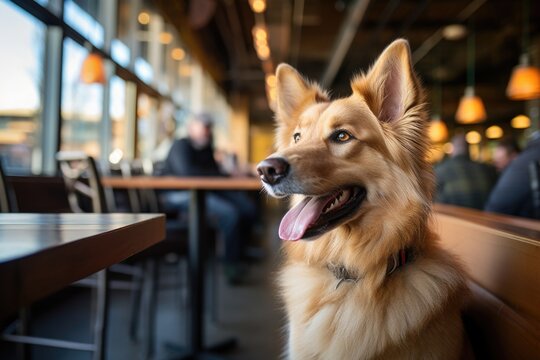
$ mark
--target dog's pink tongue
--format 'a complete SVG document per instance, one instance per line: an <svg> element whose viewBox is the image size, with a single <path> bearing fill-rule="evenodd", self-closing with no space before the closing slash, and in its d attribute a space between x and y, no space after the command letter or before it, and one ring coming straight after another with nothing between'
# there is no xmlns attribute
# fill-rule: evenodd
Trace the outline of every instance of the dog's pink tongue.
<svg viewBox="0 0 540 360"><path fill-rule="evenodd" d="M316 221L327 203L327 198L323 197L307 197L287 212L281 221L279 229L279 235L282 240L297 240L301 239L311 224L312 225Z"/></svg>

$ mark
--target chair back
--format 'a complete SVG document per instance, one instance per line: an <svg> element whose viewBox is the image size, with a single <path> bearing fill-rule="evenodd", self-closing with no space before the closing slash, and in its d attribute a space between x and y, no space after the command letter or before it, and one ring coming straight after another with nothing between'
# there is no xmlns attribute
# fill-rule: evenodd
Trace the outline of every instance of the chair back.
<svg viewBox="0 0 540 360"><path fill-rule="evenodd" d="M56 156L62 176L64 180L68 196L68 200L72 211L78 213L85 212L82 204L85 200L90 203L91 207L90 212L99 213L108 213L109 209L107 203L99 172L94 159L82 152L60 151Z"/></svg>
<svg viewBox="0 0 540 360"><path fill-rule="evenodd" d="M128 189L128 197L131 208L133 212L147 212L156 213L160 211L160 209L156 192L152 189ZM140 160L133 160L131 161L122 161L120 164L120 170L123 177L128 178L134 176L140 176L146 174L143 164Z"/></svg>
<svg viewBox="0 0 540 360"><path fill-rule="evenodd" d="M0 212L3 213L16 212L16 201L13 193L7 181L3 167L3 159L0 155Z"/></svg>
<svg viewBox="0 0 540 360"><path fill-rule="evenodd" d="M536 160L529 163L529 173L530 183L532 198L533 211L533 215L535 219L540 219L540 161Z"/></svg>

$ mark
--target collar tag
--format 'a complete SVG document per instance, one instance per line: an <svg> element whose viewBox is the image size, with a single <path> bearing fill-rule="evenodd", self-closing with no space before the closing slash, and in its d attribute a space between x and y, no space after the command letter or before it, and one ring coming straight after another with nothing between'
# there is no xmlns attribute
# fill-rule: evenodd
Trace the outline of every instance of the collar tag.
<svg viewBox="0 0 540 360"><path fill-rule="evenodd" d="M406 264L412 262L415 256L412 248L404 248L399 251L391 256L388 261L386 276L389 276L395 272ZM342 265L328 264L327 267L328 269L334 276L338 281L336 288L337 289L343 282L348 281L355 283L359 281L362 277L357 276L350 272Z"/></svg>

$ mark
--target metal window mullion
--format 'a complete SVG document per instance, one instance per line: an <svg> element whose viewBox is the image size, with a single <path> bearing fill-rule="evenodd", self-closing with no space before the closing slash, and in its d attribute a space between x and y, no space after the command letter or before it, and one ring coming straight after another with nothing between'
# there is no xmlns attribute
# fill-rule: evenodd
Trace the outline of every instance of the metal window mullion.
<svg viewBox="0 0 540 360"><path fill-rule="evenodd" d="M61 27L57 26L48 26L46 32L46 42L44 58L43 92L42 96L43 100L41 141L42 151L42 173L51 175L56 173L56 166L55 155L60 146L61 116L61 102L63 47L63 31Z"/></svg>
<svg viewBox="0 0 540 360"><path fill-rule="evenodd" d="M114 72L114 65L112 61L106 60L107 80L103 88L102 111L102 121L100 125L100 159L103 165L108 163L108 156L111 151L112 133L112 128L110 112L110 107L111 77ZM105 53L110 54L111 43L116 26L117 0L113 0L111 1L104 1L100 2L100 12L99 17L104 29L105 36L103 49Z"/></svg>

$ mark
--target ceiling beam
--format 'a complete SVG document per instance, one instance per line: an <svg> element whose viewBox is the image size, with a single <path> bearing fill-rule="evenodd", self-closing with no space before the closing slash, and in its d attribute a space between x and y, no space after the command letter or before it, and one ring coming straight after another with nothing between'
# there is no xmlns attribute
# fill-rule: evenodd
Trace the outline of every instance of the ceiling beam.
<svg viewBox="0 0 540 360"><path fill-rule="evenodd" d="M351 44L357 32L358 27L361 22L369 3L369 0L357 0L351 4L344 22L343 22L336 40L334 44L331 57L320 81L323 87L327 87L331 85L349 50Z"/></svg>
<svg viewBox="0 0 540 360"><path fill-rule="evenodd" d="M441 27L432 34L429 38L425 40L423 44L414 51L412 55L412 59L413 65L417 63L433 49L443 38L443 31L444 27ZM486 0L475 0L468 5L457 17L457 22L463 22L470 18L478 9L488 1Z"/></svg>

